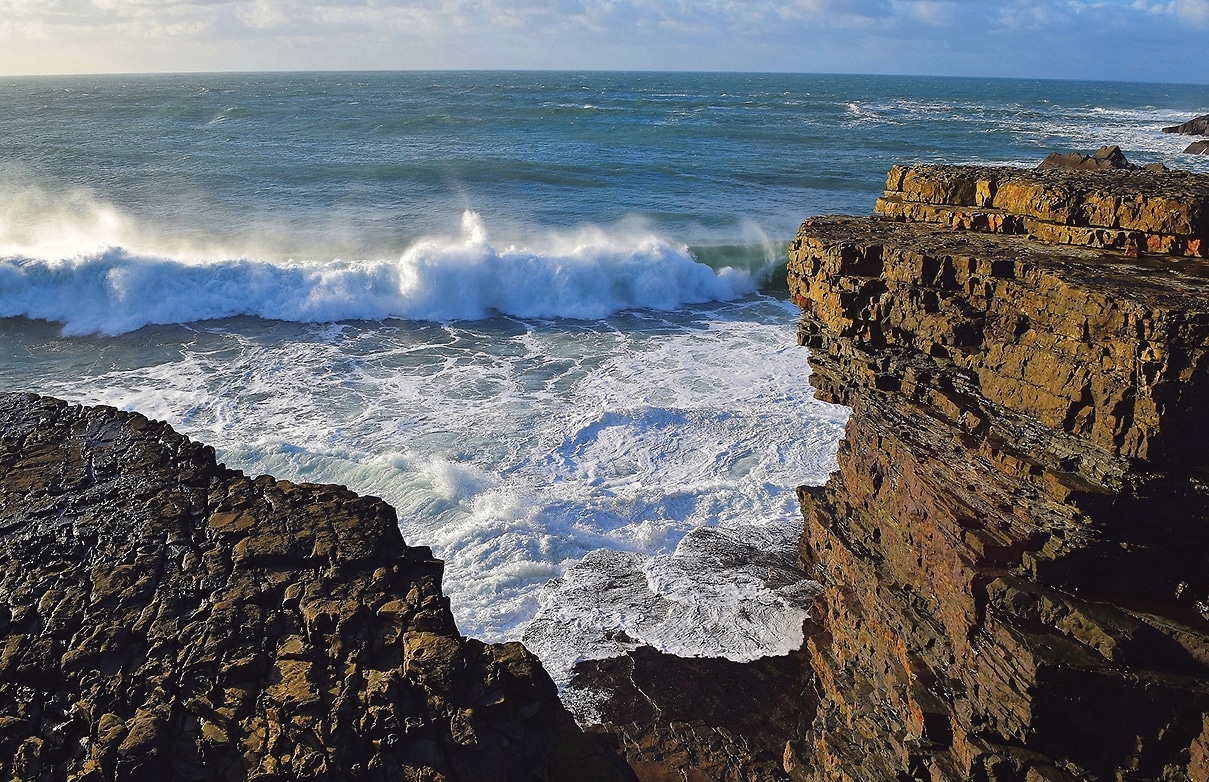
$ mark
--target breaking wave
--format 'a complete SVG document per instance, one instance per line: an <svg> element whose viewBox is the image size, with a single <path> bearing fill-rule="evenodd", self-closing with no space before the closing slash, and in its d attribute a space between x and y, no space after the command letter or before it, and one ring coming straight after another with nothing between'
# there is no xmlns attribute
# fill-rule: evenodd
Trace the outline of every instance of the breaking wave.
<svg viewBox="0 0 1209 782"><path fill-rule="evenodd" d="M21 316L61 323L66 334L125 333L150 324L184 323L242 315L296 322L399 319L435 321L476 320L500 314L520 317L597 319L628 309L672 310L686 304L733 300L756 290L758 274L729 266L716 269L695 260L688 248L651 235L613 236L599 229L544 236L529 245L497 247L490 242L480 216L465 212L460 237L420 239L395 260L324 261L204 260L176 258L110 247L68 258L42 258L23 253L0 259L0 317Z"/></svg>

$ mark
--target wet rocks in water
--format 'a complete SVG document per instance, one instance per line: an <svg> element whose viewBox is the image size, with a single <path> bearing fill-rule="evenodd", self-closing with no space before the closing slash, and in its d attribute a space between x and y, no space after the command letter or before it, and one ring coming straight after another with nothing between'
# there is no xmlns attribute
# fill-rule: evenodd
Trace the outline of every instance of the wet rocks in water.
<svg viewBox="0 0 1209 782"><path fill-rule="evenodd" d="M1091 156L1075 153L1052 153L1036 167L1040 170L1055 169L1098 170L1123 169L1132 169L1137 167L1128 161L1118 146L1103 146Z"/></svg>
<svg viewBox="0 0 1209 782"><path fill-rule="evenodd" d="M1203 115L1176 126L1165 127L1161 130L1165 133L1171 133L1185 135L1209 135L1209 115Z"/></svg>
<svg viewBox="0 0 1209 782"><path fill-rule="evenodd" d="M0 394L0 769L10 778L25 780L298 780L621 780L629 774L575 726L538 661L519 643L489 645L460 636L441 590L442 564L425 548L404 545L392 507L339 487L250 478L215 463L214 451L142 416L105 407L85 408L34 395Z"/></svg>
<svg viewBox="0 0 1209 782"><path fill-rule="evenodd" d="M1199 141L1191 144L1183 152L1187 154L1209 154L1209 141Z"/></svg>

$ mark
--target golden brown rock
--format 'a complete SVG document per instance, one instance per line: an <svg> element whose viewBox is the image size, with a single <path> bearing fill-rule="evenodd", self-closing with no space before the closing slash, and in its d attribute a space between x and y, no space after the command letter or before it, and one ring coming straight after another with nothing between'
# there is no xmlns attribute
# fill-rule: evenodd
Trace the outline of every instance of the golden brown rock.
<svg viewBox="0 0 1209 782"><path fill-rule="evenodd" d="M903 221L937 223L956 228L996 233L1031 234L1043 242L1125 250L1135 254L1180 255L1209 258L1209 176L1179 171L1141 171L1109 170L1090 172L1071 170L1034 170L964 166L917 165L893 168L887 178L886 191L875 207L879 215Z"/></svg>
<svg viewBox="0 0 1209 782"><path fill-rule="evenodd" d="M1048 247L1026 237L881 219L819 218L806 222L790 250L790 293L803 310L801 341L812 349L813 382L821 397L853 407L834 476L824 488L799 491L806 523L801 556L825 585L826 632L808 640L820 703L814 725L787 750L787 766L798 780L932 780L1205 779L1205 728L1209 707L1209 383L1209 269L1202 260L1135 257L1098 249ZM962 167L918 167L891 171L887 189L910 196L914 208L1000 205L1003 221L1040 219L1073 225L1104 203L1104 173L1030 172ZM1136 172L1111 187L1136 189L1147 208L1102 207L1144 225L1202 231L1203 204L1177 190L1154 191L1155 174ZM1181 178L1194 193L1205 183Z"/></svg>

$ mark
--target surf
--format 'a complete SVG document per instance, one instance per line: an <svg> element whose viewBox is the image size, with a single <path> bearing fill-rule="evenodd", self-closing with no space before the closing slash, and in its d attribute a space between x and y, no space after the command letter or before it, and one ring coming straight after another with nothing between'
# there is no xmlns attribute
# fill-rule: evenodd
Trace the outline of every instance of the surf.
<svg viewBox="0 0 1209 782"><path fill-rule="evenodd" d="M419 239L395 259L310 261L253 259L195 260L113 246L68 257L40 257L34 248L0 259L0 317L23 317L61 323L65 335L126 333L148 325L180 324L240 316L295 322L398 319L443 322L477 320L502 315L529 318L599 319L628 309L673 310L688 304L731 301L757 291L762 270L723 265L717 268L696 261L688 247L649 233L612 233L600 228L546 233L525 244L494 245L479 214L465 211L459 236Z"/></svg>

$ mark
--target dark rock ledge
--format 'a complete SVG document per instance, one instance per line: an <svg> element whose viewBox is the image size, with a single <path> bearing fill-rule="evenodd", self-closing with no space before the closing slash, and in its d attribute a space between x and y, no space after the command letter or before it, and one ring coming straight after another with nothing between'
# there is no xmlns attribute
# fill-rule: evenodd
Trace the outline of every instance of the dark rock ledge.
<svg viewBox="0 0 1209 782"><path fill-rule="evenodd" d="M460 636L441 591L442 564L426 548L405 546L389 505L336 487L247 478L216 463L212 449L190 441L164 424L106 407L85 408L34 395L0 394L0 772L16 780L404 780L418 782L501 780L624 780L631 774L575 726L538 661L519 644L489 645Z"/></svg>
<svg viewBox="0 0 1209 782"><path fill-rule="evenodd" d="M1162 128L1162 132L1184 135L1209 135L1209 115L1202 115L1179 125L1166 127Z"/></svg>
<svg viewBox="0 0 1209 782"><path fill-rule="evenodd" d="M815 699L808 653L803 649L786 655L739 663L723 659L674 657L644 646L617 658L579 663L569 688L594 695L601 724L589 726L588 731L607 738L631 766L641 782L787 782L784 760L787 743L808 729L815 714ZM820 629L808 620L805 629L809 636Z"/></svg>

